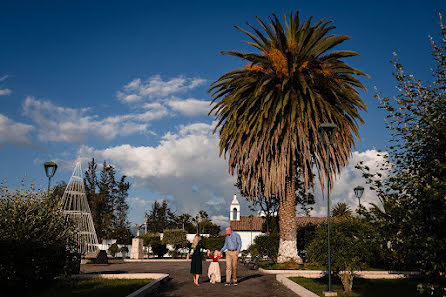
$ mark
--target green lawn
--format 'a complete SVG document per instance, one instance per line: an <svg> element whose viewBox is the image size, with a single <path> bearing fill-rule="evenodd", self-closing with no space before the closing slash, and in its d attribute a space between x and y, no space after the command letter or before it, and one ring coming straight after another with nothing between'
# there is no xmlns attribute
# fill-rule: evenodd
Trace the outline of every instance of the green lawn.
<svg viewBox="0 0 446 297"><path fill-rule="evenodd" d="M58 297L62 296L67 297L91 297L96 296L119 297L124 297L136 290L153 281L153 279L90 279L86 280L70 280L58 281L52 284L51 287L35 292L36 291L29 292L28 296L43 297Z"/></svg>
<svg viewBox="0 0 446 297"><path fill-rule="evenodd" d="M332 286L334 290L338 292L338 296L365 297L392 297L396 296L407 297L416 297L420 296L417 291L417 287L418 281L415 279L367 279L355 278L353 284L353 292L350 294L343 294L343 288L339 278L332 278ZM323 296L322 292L326 290L328 281L328 277L324 277L316 279L296 277L290 277L291 280L311 291L320 296Z"/></svg>

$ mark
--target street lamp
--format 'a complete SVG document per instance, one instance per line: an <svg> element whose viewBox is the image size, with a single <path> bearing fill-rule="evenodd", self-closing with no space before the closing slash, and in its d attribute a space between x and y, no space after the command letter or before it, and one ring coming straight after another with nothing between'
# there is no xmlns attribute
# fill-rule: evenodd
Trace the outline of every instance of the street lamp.
<svg viewBox="0 0 446 297"><path fill-rule="evenodd" d="M51 178L54 176L58 166L55 162L49 161L51 162L45 162L44 165L46 175L49 179L48 186L48 195L49 197L50 190L50 186Z"/></svg>
<svg viewBox="0 0 446 297"><path fill-rule="evenodd" d="M329 161L329 145L333 144L335 134L337 129L337 125L333 123L322 123L319 128L319 134L321 139L324 146L326 157L326 165L327 191L327 221L328 229L327 233L328 237L328 243L327 247L328 251L328 287L327 292L323 292L325 296L336 296L335 292L333 292L331 284L331 261L330 238L330 192Z"/></svg>
<svg viewBox="0 0 446 297"><path fill-rule="evenodd" d="M361 216L361 205L360 200L362 196L364 191L364 187L360 186L358 186L354 188L354 191L355 195L359 202L359 216Z"/></svg>

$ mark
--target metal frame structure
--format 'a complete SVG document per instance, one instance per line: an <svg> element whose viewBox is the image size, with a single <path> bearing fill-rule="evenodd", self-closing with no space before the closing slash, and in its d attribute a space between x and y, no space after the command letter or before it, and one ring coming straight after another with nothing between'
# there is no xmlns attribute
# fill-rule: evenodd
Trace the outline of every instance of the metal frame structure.
<svg viewBox="0 0 446 297"><path fill-rule="evenodd" d="M96 252L98 248L98 241L93 222L91 212L89 207L85 190L84 181L82 175L81 162L77 161L75 168L64 193L62 199L62 208L66 218L75 221L77 231L75 237L75 241L77 244L78 252L83 255Z"/></svg>

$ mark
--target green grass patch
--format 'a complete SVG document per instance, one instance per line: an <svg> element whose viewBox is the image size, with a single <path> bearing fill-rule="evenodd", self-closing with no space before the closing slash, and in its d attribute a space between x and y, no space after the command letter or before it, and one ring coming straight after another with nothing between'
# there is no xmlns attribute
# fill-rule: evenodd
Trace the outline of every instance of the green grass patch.
<svg viewBox="0 0 446 297"><path fill-rule="evenodd" d="M338 296L361 297L392 297L396 296L413 297L421 296L417 290L418 281L415 279L369 279L355 278L353 282L353 291L349 294L344 294L342 284L339 278L332 278L332 287L338 294ZM320 296L324 296L321 292L326 291L329 278L325 277L314 279L310 278L290 277L291 280L311 291Z"/></svg>
<svg viewBox="0 0 446 297"><path fill-rule="evenodd" d="M311 263L298 264L294 262L290 262L279 264L272 261L261 261L263 262L259 262L259 267L269 270L324 270L327 268L325 267L317 264Z"/></svg>
<svg viewBox="0 0 446 297"><path fill-rule="evenodd" d="M29 292L28 296L45 297L57 297L61 296L68 297L91 297L96 296L119 297L126 296L153 281L153 279L90 279L86 280L62 280L53 282L48 288Z"/></svg>

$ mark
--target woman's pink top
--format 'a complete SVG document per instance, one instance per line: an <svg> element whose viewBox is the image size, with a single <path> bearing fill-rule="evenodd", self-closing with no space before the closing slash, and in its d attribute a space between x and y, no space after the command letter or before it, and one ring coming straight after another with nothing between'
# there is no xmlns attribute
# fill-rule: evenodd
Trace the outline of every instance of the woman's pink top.
<svg viewBox="0 0 446 297"><path fill-rule="evenodd" d="M218 262L218 259L223 257L221 256L210 255L210 256L208 257L213 259L213 262Z"/></svg>

